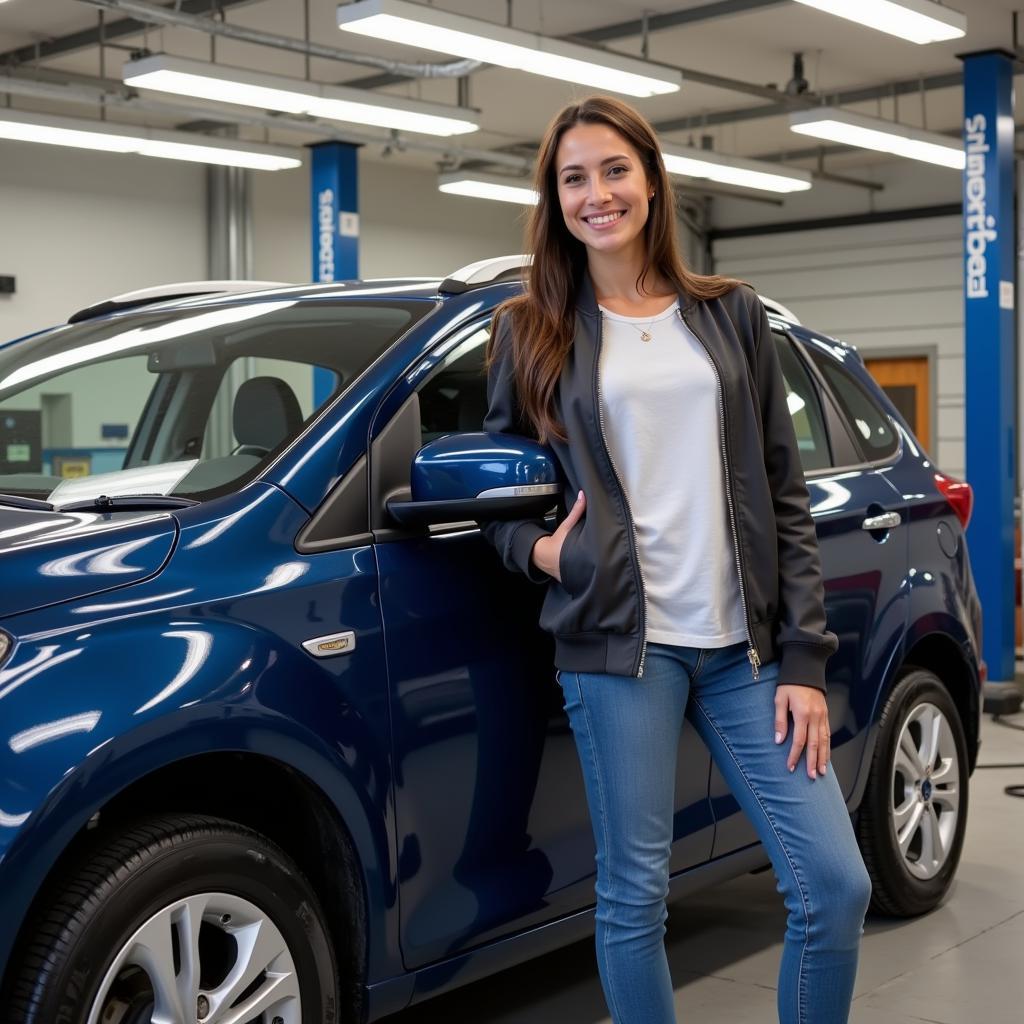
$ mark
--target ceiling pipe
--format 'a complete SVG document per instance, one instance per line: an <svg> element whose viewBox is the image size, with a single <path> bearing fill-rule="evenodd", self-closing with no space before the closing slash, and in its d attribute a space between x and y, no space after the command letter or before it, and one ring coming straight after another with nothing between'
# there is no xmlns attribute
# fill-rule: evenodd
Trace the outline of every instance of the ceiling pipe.
<svg viewBox="0 0 1024 1024"><path fill-rule="evenodd" d="M407 78L459 78L482 66L482 61L466 60L442 64L402 62L275 34L148 3L143 0L78 0L91 6L122 13L151 24L187 28L210 35L281 49L309 56L372 67Z"/></svg>
<svg viewBox="0 0 1024 1024"><path fill-rule="evenodd" d="M360 64L380 69L384 74L344 83L354 87L371 88L416 78L457 78L490 65L480 61L466 60L442 64L426 64L402 62L341 49L265 32L159 6L144 0L78 0L89 5L127 14L141 21L186 28L205 33L342 62ZM815 106L816 99L811 95L789 96L773 88L663 62L659 62L682 73L686 81L749 95L779 103L784 112ZM586 39L586 34L580 36L566 36L569 40ZM591 43L595 49L606 49Z"/></svg>

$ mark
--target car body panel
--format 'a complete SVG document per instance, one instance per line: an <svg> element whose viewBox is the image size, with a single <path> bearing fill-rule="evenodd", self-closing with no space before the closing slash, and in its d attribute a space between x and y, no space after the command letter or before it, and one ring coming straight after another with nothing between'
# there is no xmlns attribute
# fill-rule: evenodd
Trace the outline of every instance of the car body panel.
<svg viewBox="0 0 1024 1024"><path fill-rule="evenodd" d="M357 843L372 904L389 914L397 900L390 790L390 727L374 553L370 545L305 556L296 553L293 539L309 517L278 488L259 482L239 494L181 511L181 541L163 574L132 588L6 619L3 627L18 638L18 646L0 672L0 717L4 732L0 755L0 863L5 884L20 896L31 893L75 831L126 785L181 759L220 750L246 750L274 758L310 778L335 805ZM302 648L302 641L344 629L356 630L360 641L349 655L316 660ZM400 969L383 946L373 956L378 970ZM261 558L253 559L251 537L261 537ZM5 918L14 925L18 908L8 901ZM8 943L14 934L7 926L0 931ZM373 935L383 942L387 931L375 929Z"/></svg>
<svg viewBox="0 0 1024 1024"><path fill-rule="evenodd" d="M115 515L89 512L66 513L16 509L0 505L0 573L5 580L18 580L18 586L0 588L0 618L69 600L135 584L157 573L171 553L177 534L176 521L167 513L124 513Z"/></svg>

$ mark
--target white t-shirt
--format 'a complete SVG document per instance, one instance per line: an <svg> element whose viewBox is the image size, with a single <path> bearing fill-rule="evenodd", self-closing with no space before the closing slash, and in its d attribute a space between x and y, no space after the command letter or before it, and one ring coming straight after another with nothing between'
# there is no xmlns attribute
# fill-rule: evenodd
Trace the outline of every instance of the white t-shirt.
<svg viewBox="0 0 1024 1024"><path fill-rule="evenodd" d="M707 353L682 320L677 302L655 318L626 317L601 307L604 320L599 372L605 434L614 465L627 495L637 531L638 551L646 589L647 639L651 642L706 648L726 647L747 637L733 541L728 516L719 427L717 379ZM641 329L651 334L651 341L642 341Z"/></svg>

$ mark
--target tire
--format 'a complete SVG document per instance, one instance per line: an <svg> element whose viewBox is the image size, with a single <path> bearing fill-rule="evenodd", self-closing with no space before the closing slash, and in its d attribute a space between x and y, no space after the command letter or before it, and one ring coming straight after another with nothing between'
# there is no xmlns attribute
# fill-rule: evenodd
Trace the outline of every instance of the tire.
<svg viewBox="0 0 1024 1024"><path fill-rule="evenodd" d="M882 711L878 738L857 823L858 840L873 886L871 910L891 916L912 917L934 910L950 887L960 858L967 819L968 801L968 763L964 729L952 697L935 674L925 669L909 668L895 686Z"/></svg>
<svg viewBox="0 0 1024 1024"><path fill-rule="evenodd" d="M337 974L329 935L319 903L297 867L275 844L241 825L209 817L170 815L150 818L120 829L94 845L51 887L20 945L20 963L13 969L7 1020L14 1024L149 1024L156 999L170 1019L245 1024L337 1024Z"/></svg>

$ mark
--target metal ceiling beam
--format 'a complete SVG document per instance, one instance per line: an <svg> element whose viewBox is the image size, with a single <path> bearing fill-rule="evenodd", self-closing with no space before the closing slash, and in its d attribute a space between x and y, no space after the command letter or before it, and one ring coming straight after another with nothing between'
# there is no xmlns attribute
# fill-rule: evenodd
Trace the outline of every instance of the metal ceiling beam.
<svg viewBox="0 0 1024 1024"><path fill-rule="evenodd" d="M898 209L821 218L817 218L721 229L710 228L707 233L709 242L725 239L769 235L787 232L873 224L958 215L962 214L962 202L923 207Z"/></svg>
<svg viewBox="0 0 1024 1024"><path fill-rule="evenodd" d="M646 22L646 31L651 32L742 13L763 8L788 4L791 0L719 0L697 7L670 13L650 15ZM577 33L573 38L594 42L600 42L643 34L645 27L644 19L635 19Z"/></svg>
<svg viewBox="0 0 1024 1024"><path fill-rule="evenodd" d="M11 65L26 64L98 46L100 42L100 31L98 26L14 49L0 54L0 63ZM146 23L133 18L126 18L106 23L102 37L108 42L130 35L142 33L147 27ZM211 0L182 0L177 6L183 13L208 15L211 11ZM224 10L251 4L259 0L218 0L218 7Z"/></svg>
<svg viewBox="0 0 1024 1024"><path fill-rule="evenodd" d="M826 99L833 105L846 105L902 96L946 88L962 86L962 73L958 71L926 76L921 78L874 86L861 87L822 94L803 94L808 100L802 107L812 107ZM781 102L785 98L780 94L780 102L766 105L713 112L655 122L654 127L660 132L695 130L706 127L784 115L792 109L790 104Z"/></svg>

